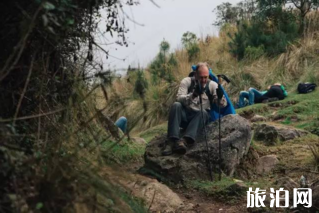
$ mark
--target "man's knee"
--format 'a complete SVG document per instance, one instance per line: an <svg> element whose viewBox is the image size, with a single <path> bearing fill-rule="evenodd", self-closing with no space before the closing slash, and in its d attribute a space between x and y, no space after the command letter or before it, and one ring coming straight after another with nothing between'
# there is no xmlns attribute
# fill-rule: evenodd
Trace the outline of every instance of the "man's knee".
<svg viewBox="0 0 319 213"><path fill-rule="evenodd" d="M203 111L203 115L205 119L208 119L209 117L210 116L208 111L204 110Z"/></svg>
<svg viewBox="0 0 319 213"><path fill-rule="evenodd" d="M249 92L245 91L241 91L239 97L241 99L248 98L249 94Z"/></svg>
<svg viewBox="0 0 319 213"><path fill-rule="evenodd" d="M203 117L207 119L209 117L209 113L205 110L201 111L196 111L196 115L201 117L203 115ZM201 114L202 112L203 114Z"/></svg>
<svg viewBox="0 0 319 213"><path fill-rule="evenodd" d="M257 90L256 89L252 87L251 86L248 90L249 92L253 92Z"/></svg>
<svg viewBox="0 0 319 213"><path fill-rule="evenodd" d="M127 118L123 116L118 119L121 120L123 122L127 123Z"/></svg>
<svg viewBox="0 0 319 213"><path fill-rule="evenodd" d="M181 109L182 108L182 104L179 102L174 102L173 106L172 104L172 109Z"/></svg>
<svg viewBox="0 0 319 213"><path fill-rule="evenodd" d="M119 118L115 123L116 126L121 129L124 133L126 132L127 124L127 118L123 116Z"/></svg>

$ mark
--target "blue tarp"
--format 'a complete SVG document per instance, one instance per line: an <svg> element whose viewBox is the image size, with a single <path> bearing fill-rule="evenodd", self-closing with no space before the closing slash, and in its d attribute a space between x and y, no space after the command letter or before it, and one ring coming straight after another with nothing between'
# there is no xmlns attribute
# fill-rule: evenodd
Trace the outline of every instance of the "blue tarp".
<svg viewBox="0 0 319 213"><path fill-rule="evenodd" d="M222 117L229 114L236 114L236 112L234 107L226 92L222 86L220 85L224 95L227 101L227 106L223 108L220 108L220 112L221 116ZM211 122L216 120L219 118L218 107L217 105L213 104L211 107L210 114L211 118L210 120ZM218 83L218 79L213 73L211 69L209 69L209 74L211 79L217 83ZM193 65L192 68L193 71L196 71L196 65Z"/></svg>

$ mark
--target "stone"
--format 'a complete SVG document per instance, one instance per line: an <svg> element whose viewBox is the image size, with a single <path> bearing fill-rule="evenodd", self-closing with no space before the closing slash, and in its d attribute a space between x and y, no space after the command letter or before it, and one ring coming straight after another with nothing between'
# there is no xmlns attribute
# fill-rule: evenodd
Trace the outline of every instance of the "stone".
<svg viewBox="0 0 319 213"><path fill-rule="evenodd" d="M310 187L312 190L312 195L313 209L316 209L316 211L319 211L319 180L318 180L314 182L310 185Z"/></svg>
<svg viewBox="0 0 319 213"><path fill-rule="evenodd" d="M131 139L134 144L145 145L147 143L143 138L137 137L132 137Z"/></svg>
<svg viewBox="0 0 319 213"><path fill-rule="evenodd" d="M268 120L264 117L259 115L256 115L252 117L250 121L253 122L262 122Z"/></svg>
<svg viewBox="0 0 319 213"><path fill-rule="evenodd" d="M123 189L126 192L133 197L135 197L143 200L146 207L150 213L161 212L173 213L174 212L187 212L195 206L191 202L184 203L183 199L171 189L169 187L155 179L154 179L137 174L128 173L124 171L120 170L116 170L110 167L104 166L101 175L107 179L109 183L116 187ZM107 205L107 200L104 200L103 203ZM115 202L115 206L120 204Z"/></svg>
<svg viewBox="0 0 319 213"><path fill-rule="evenodd" d="M276 124L264 123L260 124L256 124L254 127L255 131L254 135L254 139L261 141L262 141L267 145L275 145L277 141L285 141L304 136L308 134L308 132L303 130L301 130L294 128Z"/></svg>
<svg viewBox="0 0 319 213"><path fill-rule="evenodd" d="M278 160L276 155L269 155L261 157L260 157L257 164L256 171L259 174L266 174L273 170L275 166L279 163L279 160Z"/></svg>
<svg viewBox="0 0 319 213"><path fill-rule="evenodd" d="M146 202L150 212L159 212L157 211L174 212L183 207L184 207L183 200L167 186L161 183L156 180L140 176L136 182L130 182L129 184L125 185L132 190L132 195L141 198Z"/></svg>
<svg viewBox="0 0 319 213"><path fill-rule="evenodd" d="M256 167L258 162L259 156L259 155L256 150L252 147L250 147L248 152L247 155L245 155L240 164L237 168L236 171L236 177L247 180L248 179L255 179L256 177Z"/></svg>
<svg viewBox="0 0 319 213"><path fill-rule="evenodd" d="M158 176L170 181L179 182L190 179L194 179L209 180L210 178L208 167L207 149L204 135L202 132L196 140L197 144L193 147L189 149L185 155L174 154L170 156L162 156L161 151L166 138L166 134L153 140L147 145L144 157L145 157L145 163L144 168L150 170ZM221 138L222 160L221 164L223 173L229 176L233 175L237 167L244 155L246 155L249 149L252 135L249 121L238 115L227 115L221 119ZM218 158L219 154L218 131L218 121L209 124L206 128L208 145L210 152L210 157L213 173L218 173L218 168L219 162Z"/></svg>
<svg viewBox="0 0 319 213"><path fill-rule="evenodd" d="M247 193L248 189L247 185L245 183L241 182L237 182L233 184L226 188L225 191L227 194L227 195L231 196L244 195Z"/></svg>
<svg viewBox="0 0 319 213"><path fill-rule="evenodd" d="M294 188L296 188L300 187L299 184L292 179L288 177L282 177L275 181L275 183L277 186L285 189L292 193Z"/></svg>

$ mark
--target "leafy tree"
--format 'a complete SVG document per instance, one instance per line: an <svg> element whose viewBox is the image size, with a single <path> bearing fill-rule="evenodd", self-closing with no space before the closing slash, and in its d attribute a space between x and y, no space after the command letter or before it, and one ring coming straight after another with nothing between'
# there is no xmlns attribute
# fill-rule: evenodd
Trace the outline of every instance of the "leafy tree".
<svg viewBox="0 0 319 213"><path fill-rule="evenodd" d="M257 0L259 5L260 10L268 10L271 8L282 7L290 7L288 8L293 9L291 5L293 5L298 11L299 9L299 32L301 35L304 31L305 29L306 16L311 10L315 10L318 9L319 5L319 0ZM294 12L290 9L291 13L293 13Z"/></svg>
<svg viewBox="0 0 319 213"><path fill-rule="evenodd" d="M294 41L299 36L298 31L299 27L296 21L297 19L296 15L289 11L283 10L281 6L277 5L277 7L269 7L266 9L261 10L254 16L250 22L244 22L237 26L238 32L233 36L231 36L231 41L229 44L231 53L239 60L243 59L246 55L245 51L249 50L248 56L247 57L251 58L251 52L257 50L260 52L264 51L266 55L271 56L275 56L285 51L288 44Z"/></svg>
<svg viewBox="0 0 319 213"><path fill-rule="evenodd" d="M236 24L241 20L250 20L257 10L257 5L256 0L246 0L240 2L235 6L228 2L220 4L212 11L216 13L217 19L217 21L212 25L221 26L227 23L230 24Z"/></svg>
<svg viewBox="0 0 319 213"><path fill-rule="evenodd" d="M228 2L218 5L213 11L214 12L216 12L217 17L217 21L213 25L220 26L226 23L236 23L237 19L238 21L238 16L239 14L237 8L232 6L232 4Z"/></svg>
<svg viewBox="0 0 319 213"><path fill-rule="evenodd" d="M142 70L138 70L137 73L137 77L134 88L134 92L135 92L142 98L144 98L146 90L148 89L148 83L146 79L145 80L144 72Z"/></svg>
<svg viewBox="0 0 319 213"><path fill-rule="evenodd" d="M247 28L248 28L247 24L243 24L239 26L241 28L233 35L235 36L230 36L232 35L228 34L231 39L232 40L228 43L230 48L230 51L232 54L234 56L239 60L243 59L245 54L245 50L247 41Z"/></svg>
<svg viewBox="0 0 319 213"><path fill-rule="evenodd" d="M162 79L166 81L171 82L175 79L174 78L172 74L172 70L177 64L177 62L173 54L167 55L167 53L169 50L170 45L167 41L163 40L160 45L160 51L157 56L150 65L149 67L150 71L152 74L152 80L153 84L158 84L160 79Z"/></svg>
<svg viewBox="0 0 319 213"><path fill-rule="evenodd" d="M164 54L164 58L165 56L167 51L169 50L170 46L168 42L164 40L160 43L160 52Z"/></svg>
<svg viewBox="0 0 319 213"><path fill-rule="evenodd" d="M195 34L191 32L188 31L184 33L181 40L182 40L182 43L185 48L189 48L192 44L197 43L197 38L196 34Z"/></svg>
<svg viewBox="0 0 319 213"><path fill-rule="evenodd" d="M199 45L198 44L198 40L196 34L193 33L188 31L189 32L184 33L181 40L182 40L182 43L185 49L187 50L189 58L189 61L196 59L200 51Z"/></svg>

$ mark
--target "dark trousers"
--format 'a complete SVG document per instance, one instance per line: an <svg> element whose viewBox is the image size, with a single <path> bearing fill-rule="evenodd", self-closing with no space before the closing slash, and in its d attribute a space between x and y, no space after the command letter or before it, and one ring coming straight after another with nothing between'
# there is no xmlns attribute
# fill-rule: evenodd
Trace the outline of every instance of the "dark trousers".
<svg viewBox="0 0 319 213"><path fill-rule="evenodd" d="M201 111L196 111L189 109L185 108L181 103L177 102L175 102L172 106L170 110L168 122L168 138L180 139L180 127L181 127L186 130L184 136L192 139L195 140L198 132L199 131L203 129L203 123ZM205 125L207 123L209 119L209 115L207 111L203 109L203 117Z"/></svg>

